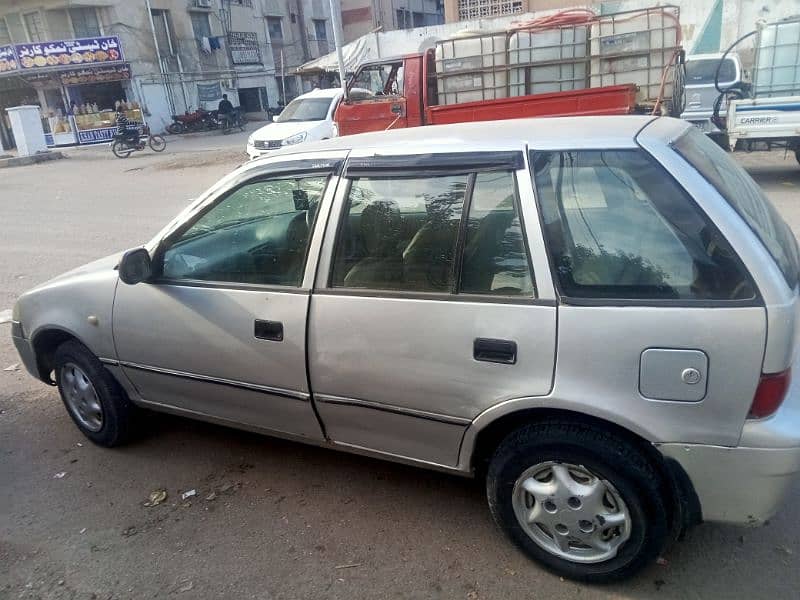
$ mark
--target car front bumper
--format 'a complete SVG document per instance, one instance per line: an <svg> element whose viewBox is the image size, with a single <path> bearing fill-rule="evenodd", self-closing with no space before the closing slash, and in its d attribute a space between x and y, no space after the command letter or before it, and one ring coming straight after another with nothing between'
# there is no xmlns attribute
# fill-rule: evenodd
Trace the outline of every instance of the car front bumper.
<svg viewBox="0 0 800 600"><path fill-rule="evenodd" d="M735 447L674 443L657 444L664 456L675 460L681 465L691 481L700 503L704 521L754 525L762 524L774 515L800 473L800 377L795 377L780 409L770 417L758 420L747 420L743 427L739 445ZM800 374L796 364L793 372Z"/></svg>
<svg viewBox="0 0 800 600"><path fill-rule="evenodd" d="M19 322L12 321L12 340L17 351L25 367L29 373L38 379L40 378L35 352L31 341L25 338L22 333L22 328Z"/></svg>

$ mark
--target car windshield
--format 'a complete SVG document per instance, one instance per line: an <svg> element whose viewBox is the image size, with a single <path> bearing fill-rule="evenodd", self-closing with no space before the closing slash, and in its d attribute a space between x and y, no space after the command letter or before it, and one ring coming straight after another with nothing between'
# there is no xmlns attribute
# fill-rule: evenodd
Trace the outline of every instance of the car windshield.
<svg viewBox="0 0 800 600"><path fill-rule="evenodd" d="M757 183L723 150L714 142L695 128L691 128L673 144L674 149L700 173L723 197L736 211L760 239L783 273L790 288L794 288L797 284L800 273L800 253L796 239L790 228L767 198Z"/></svg>
<svg viewBox="0 0 800 600"><path fill-rule="evenodd" d="M276 122L311 121L320 121L325 120L333 98L298 98L289 103L281 113Z"/></svg>
<svg viewBox="0 0 800 600"><path fill-rule="evenodd" d="M695 85L714 84L716 71L720 61L717 59L708 59L686 60L686 81L687 85ZM726 59L720 68L719 77L719 82L729 84L735 80L736 76L735 62L731 59Z"/></svg>

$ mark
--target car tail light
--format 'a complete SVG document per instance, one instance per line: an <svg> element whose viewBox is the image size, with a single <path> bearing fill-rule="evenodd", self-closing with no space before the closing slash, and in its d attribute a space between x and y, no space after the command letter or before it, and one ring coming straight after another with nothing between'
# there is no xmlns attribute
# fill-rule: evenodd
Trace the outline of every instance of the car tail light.
<svg viewBox="0 0 800 600"><path fill-rule="evenodd" d="M791 372L788 368L787 370L776 374L762 374L747 418L756 419L764 418L775 413L781 405L786 395L791 378Z"/></svg>

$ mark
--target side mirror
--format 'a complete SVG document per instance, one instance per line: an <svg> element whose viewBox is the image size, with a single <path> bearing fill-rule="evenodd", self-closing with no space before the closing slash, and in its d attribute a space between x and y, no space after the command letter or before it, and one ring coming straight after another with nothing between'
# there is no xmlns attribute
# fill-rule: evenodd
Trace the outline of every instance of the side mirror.
<svg viewBox="0 0 800 600"><path fill-rule="evenodd" d="M129 285L133 285L148 280L152 274L152 265L149 253L145 248L137 248L126 251L123 255L118 266L120 280Z"/></svg>

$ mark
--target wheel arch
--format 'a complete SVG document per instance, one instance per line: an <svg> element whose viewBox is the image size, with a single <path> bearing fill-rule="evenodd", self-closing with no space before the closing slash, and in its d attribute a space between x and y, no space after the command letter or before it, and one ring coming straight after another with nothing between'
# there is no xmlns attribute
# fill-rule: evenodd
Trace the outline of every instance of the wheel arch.
<svg viewBox="0 0 800 600"><path fill-rule="evenodd" d="M91 350L87 344L74 332L61 326L50 325L46 325L39 328L32 334L31 339L32 346L34 350L39 378L44 382L50 385L57 385L51 376L55 352L57 348L65 342L74 340Z"/></svg>
<svg viewBox="0 0 800 600"><path fill-rule="evenodd" d="M460 453L459 469L472 471L479 479L484 476L494 451L509 434L524 425L546 421L556 421L572 423L602 429L626 441L642 452L661 477L671 510L670 521L673 539L677 539L691 526L702 522L702 512L699 500L689 477L676 460L665 457L658 449L657 445L638 432L602 417L568 409L544 407L521 407L479 422L485 413L475 420L464 436Z"/></svg>

